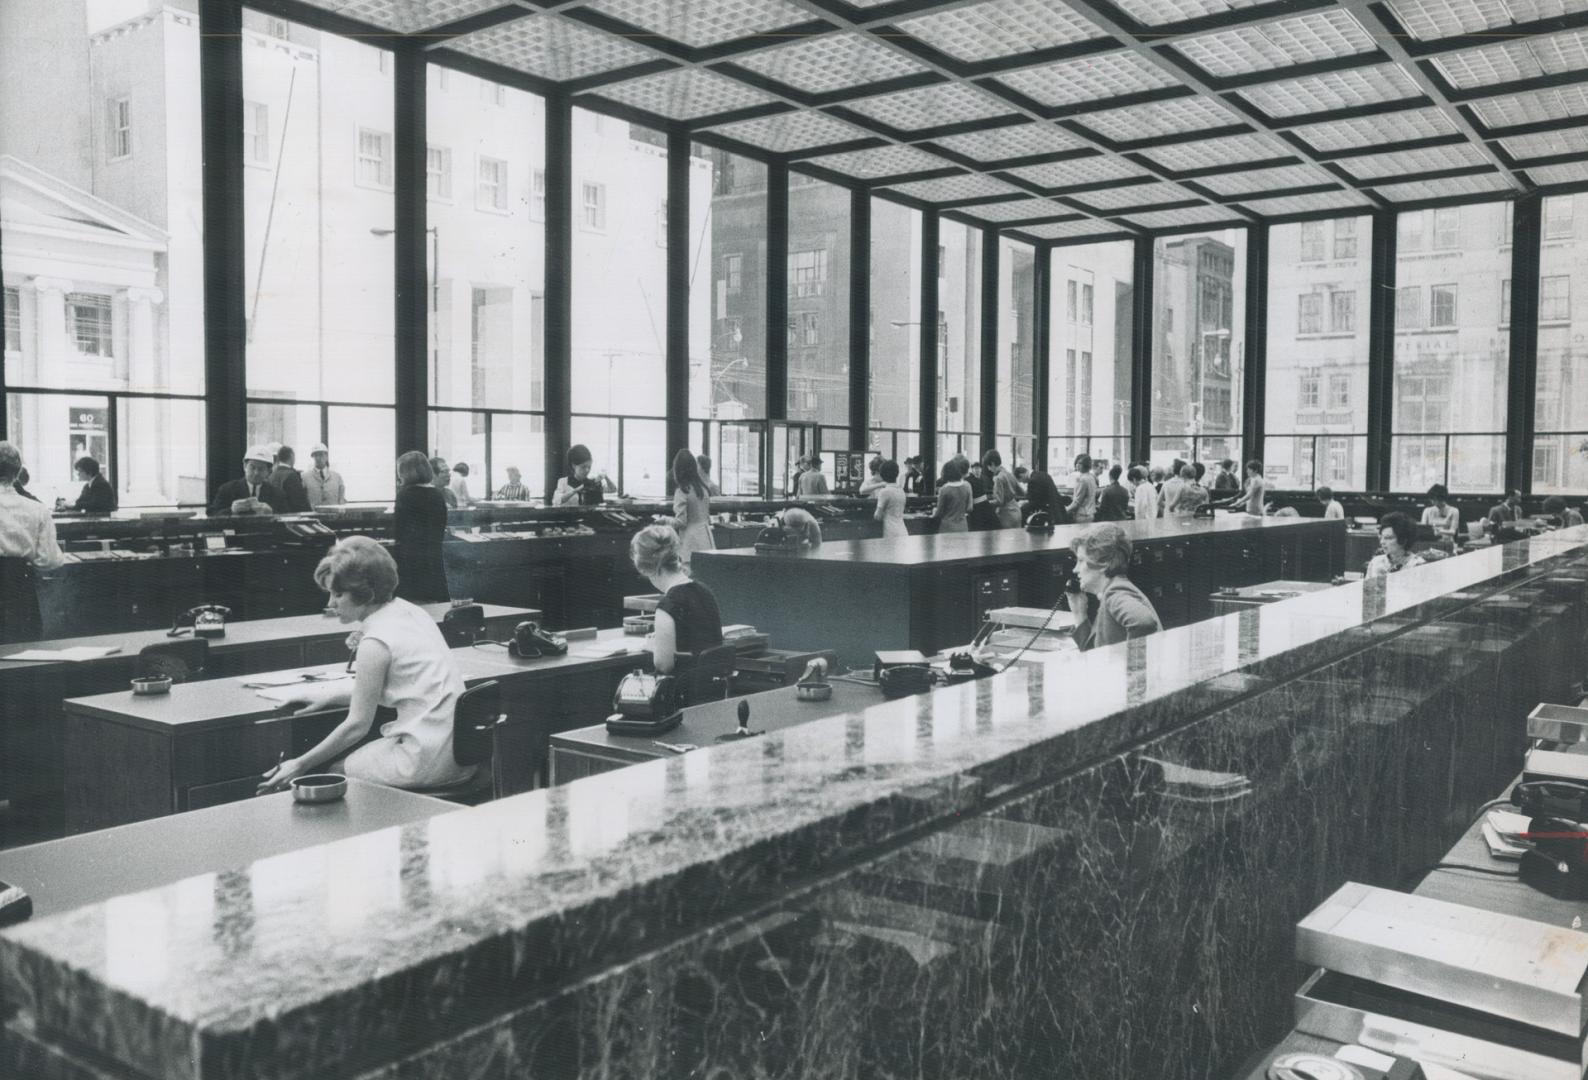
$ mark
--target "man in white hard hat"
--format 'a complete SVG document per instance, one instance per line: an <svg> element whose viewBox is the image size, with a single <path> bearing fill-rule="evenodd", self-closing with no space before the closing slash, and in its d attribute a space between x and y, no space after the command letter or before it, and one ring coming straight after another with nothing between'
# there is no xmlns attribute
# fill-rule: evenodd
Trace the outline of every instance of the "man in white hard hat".
<svg viewBox="0 0 1588 1080"><path fill-rule="evenodd" d="M302 478L310 506L317 509L323 506L340 505L346 501L344 481L338 472L329 468L327 445L318 442L310 450L313 467L302 471Z"/></svg>
<svg viewBox="0 0 1588 1080"><path fill-rule="evenodd" d="M221 486L209 508L211 515L237 514L272 514L284 504L282 494L268 481L273 464L273 454L265 447L256 445L248 449L243 462L245 477L228 481Z"/></svg>

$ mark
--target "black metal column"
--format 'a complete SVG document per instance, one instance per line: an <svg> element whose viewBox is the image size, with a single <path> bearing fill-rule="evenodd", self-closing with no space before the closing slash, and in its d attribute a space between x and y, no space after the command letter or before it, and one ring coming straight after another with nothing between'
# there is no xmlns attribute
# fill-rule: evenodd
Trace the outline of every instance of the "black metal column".
<svg viewBox="0 0 1588 1080"><path fill-rule="evenodd" d="M940 380L938 339L940 218L936 210L922 210L921 215L920 303L919 332L920 375L919 380L919 429L923 471L930 481L936 478L936 449L938 438L938 423L937 416Z"/></svg>
<svg viewBox="0 0 1588 1080"><path fill-rule="evenodd" d="M430 246L427 231L426 62L423 50L414 42L398 39L394 45L395 166L394 170L395 354L395 454L417 449L429 451L428 410L430 405L431 353L431 295L433 284L428 264Z"/></svg>
<svg viewBox="0 0 1588 1080"><path fill-rule="evenodd" d="M1508 401L1507 406L1505 475L1505 488L1531 494L1536 415L1535 405L1538 364L1539 281L1541 242L1541 197L1535 194L1518 198L1513 209Z"/></svg>
<svg viewBox="0 0 1588 1080"><path fill-rule="evenodd" d="M869 449L871 367L870 356L870 318L871 197L865 188L851 190L850 223L849 298L849 421L851 450Z"/></svg>
<svg viewBox="0 0 1588 1080"><path fill-rule="evenodd" d="M1246 293L1244 331L1245 350L1242 385L1242 423L1244 460L1266 460L1265 441L1265 424L1268 304L1268 277L1269 227L1265 224L1248 226Z"/></svg>
<svg viewBox="0 0 1588 1080"><path fill-rule="evenodd" d="M670 475L671 456L679 449L689 447L689 417L690 209L690 162L691 140L688 133L675 131L668 136L666 241L666 443L668 458L664 464L669 470L668 489L672 487ZM703 288L711 288L711 276L708 272Z"/></svg>
<svg viewBox="0 0 1588 1080"><path fill-rule="evenodd" d="M767 243L765 311L766 389L767 416L769 420L785 420L788 416L788 357L787 346L788 300L789 176L787 166L780 162L769 162L766 169L767 187Z"/></svg>
<svg viewBox="0 0 1588 1080"><path fill-rule="evenodd" d="M981 453L996 445L997 424L999 291L1000 240L997 229L983 229L981 297L980 415Z"/></svg>
<svg viewBox="0 0 1588 1080"><path fill-rule="evenodd" d="M1034 435L1031 468L1045 468L1047 461L1047 443L1049 431L1050 374L1051 358L1051 280L1052 246L1044 244L1035 248L1033 271L1035 325L1033 329L1033 421ZM1007 463L1012 468L1013 460Z"/></svg>
<svg viewBox="0 0 1588 1080"><path fill-rule="evenodd" d="M546 186L544 328L545 365L544 380L545 421L544 426L545 461L543 478L547 500L555 489L571 440L571 344L572 200L572 110L568 98L558 95L546 96L545 157Z"/></svg>
<svg viewBox="0 0 1588 1080"><path fill-rule="evenodd" d="M246 364L246 307L243 133L243 79L241 6L234 0L199 0L199 55L203 176L202 191L204 311L208 490L213 493L223 482L241 474L241 462L247 447Z"/></svg>
<svg viewBox="0 0 1588 1080"><path fill-rule="evenodd" d="M1152 344L1154 300L1154 240L1150 237L1139 237L1134 241L1133 262L1133 305L1131 325L1132 408L1131 415L1131 457L1138 462L1149 461L1153 418Z"/></svg>
<svg viewBox="0 0 1588 1080"><path fill-rule="evenodd" d="M1366 488L1370 491L1386 492L1390 485L1394 371L1394 333L1396 297L1397 215L1393 210L1379 210L1372 215L1368 358L1368 423Z"/></svg>

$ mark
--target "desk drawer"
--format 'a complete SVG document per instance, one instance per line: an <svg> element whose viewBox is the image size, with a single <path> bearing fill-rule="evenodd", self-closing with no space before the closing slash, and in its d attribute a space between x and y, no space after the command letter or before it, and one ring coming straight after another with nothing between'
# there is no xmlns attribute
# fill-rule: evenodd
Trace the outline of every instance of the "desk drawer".
<svg viewBox="0 0 1588 1080"><path fill-rule="evenodd" d="M175 743L174 787L179 790L247 777L256 778L276 763L281 755L291 753L292 723L284 718L178 736Z"/></svg>
<svg viewBox="0 0 1588 1080"><path fill-rule="evenodd" d="M257 774L236 779L189 788L185 793L181 810L196 810L250 798L255 795L260 778Z"/></svg>

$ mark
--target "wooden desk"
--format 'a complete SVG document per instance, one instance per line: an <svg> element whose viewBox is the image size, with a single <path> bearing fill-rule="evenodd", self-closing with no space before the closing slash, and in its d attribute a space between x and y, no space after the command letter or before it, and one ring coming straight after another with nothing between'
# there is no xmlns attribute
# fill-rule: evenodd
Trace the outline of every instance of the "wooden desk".
<svg viewBox="0 0 1588 1080"><path fill-rule="evenodd" d="M1235 588L1232 592L1215 593L1210 597L1213 616L1217 616L1291 598L1272 594L1281 593L1301 594L1320 591L1333 587L1327 582L1278 580L1261 584Z"/></svg>
<svg viewBox="0 0 1588 1080"><path fill-rule="evenodd" d="M32 897L35 919L87 904L176 882L199 874L216 873L246 867L260 859L424 819L459 809L455 804L389 787L350 779L346 798L330 804L295 804L289 791L238 801L192 813L145 821L59 840L0 852L0 879L23 888Z"/></svg>
<svg viewBox="0 0 1588 1080"><path fill-rule="evenodd" d="M750 730L769 732L845 712L862 709L885 700L877 688L834 679L832 697L824 702L800 702L793 686L694 706L684 710L684 720L672 731L656 738L671 744L691 744L703 748L715 744L718 735L736 730L738 701L751 702ZM555 785L660 757L674 756L675 752L655 745L652 738L612 735L603 723L551 735L551 783Z"/></svg>

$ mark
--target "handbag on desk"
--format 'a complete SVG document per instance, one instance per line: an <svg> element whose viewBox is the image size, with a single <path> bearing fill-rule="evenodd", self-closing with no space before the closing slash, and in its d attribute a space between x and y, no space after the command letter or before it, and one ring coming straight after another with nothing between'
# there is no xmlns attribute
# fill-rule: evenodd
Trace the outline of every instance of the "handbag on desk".
<svg viewBox="0 0 1588 1080"><path fill-rule="evenodd" d="M663 734L678 726L681 720L679 683L672 676L635 670L623 677L614 695L613 705L614 713L606 718L606 729L613 734L633 736L653 736Z"/></svg>

